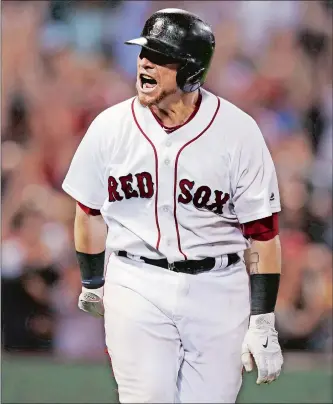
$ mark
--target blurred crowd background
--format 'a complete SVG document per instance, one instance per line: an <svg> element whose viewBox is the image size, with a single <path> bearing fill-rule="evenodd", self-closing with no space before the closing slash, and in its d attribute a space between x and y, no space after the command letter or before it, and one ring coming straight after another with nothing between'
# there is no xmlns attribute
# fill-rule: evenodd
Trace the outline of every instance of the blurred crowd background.
<svg viewBox="0 0 333 404"><path fill-rule="evenodd" d="M285 350L329 352L332 348L332 63L332 1L157 1L87 0L11 1L2 0L2 50L1 139L2 252L1 257L2 297L2 350L9 352L32 352L49 353L68 358L98 358L104 356L103 323L77 310L77 300L80 290L80 277L73 246L74 202L61 191L61 184L74 152L91 121L103 109L135 95L135 83L137 48L124 46L123 42L139 35L146 19L153 11L167 7L179 7L196 13L211 24L216 34L216 51L205 88L234 103L256 119L271 151L278 173L283 209L280 218L283 259L283 273L276 312L280 341Z"/></svg>

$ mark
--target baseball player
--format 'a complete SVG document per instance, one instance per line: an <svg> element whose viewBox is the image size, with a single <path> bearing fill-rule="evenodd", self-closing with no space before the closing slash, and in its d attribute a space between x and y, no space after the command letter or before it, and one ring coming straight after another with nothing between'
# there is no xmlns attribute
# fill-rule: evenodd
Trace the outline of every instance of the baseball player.
<svg viewBox="0 0 333 404"><path fill-rule="evenodd" d="M76 249L82 277L82 292L79 298L79 307L87 312L104 317L107 348L111 358L121 403L231 403L236 401L242 379L242 366L249 372L256 366L258 375L257 384L270 383L279 376L283 361L274 323L274 312L280 277L280 246L278 232L279 193L274 165L259 128L251 117L230 103L201 88L204 81L214 52L215 40L210 27L195 15L179 9L166 9L154 13L146 22L141 37L126 43L142 47L137 62L137 96L105 110L93 121L75 154L62 188L77 201L74 233ZM105 249L110 257L105 261Z"/></svg>

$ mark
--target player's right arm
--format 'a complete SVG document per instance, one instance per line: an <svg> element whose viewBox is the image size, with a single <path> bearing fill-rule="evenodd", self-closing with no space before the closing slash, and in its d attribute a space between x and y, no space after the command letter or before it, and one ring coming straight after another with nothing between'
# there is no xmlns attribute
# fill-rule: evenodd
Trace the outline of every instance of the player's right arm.
<svg viewBox="0 0 333 404"><path fill-rule="evenodd" d="M103 113L94 120L80 144L72 160L69 170L63 183L63 189L77 202L74 229L74 239L76 252L81 274L82 292L79 298L79 308L97 316L103 315L102 294L103 296L105 250L106 234L107 234L105 222L99 212L107 197L107 174L105 156L110 153L104 142L107 128L103 122Z"/></svg>
<svg viewBox="0 0 333 404"><path fill-rule="evenodd" d="M74 226L74 237L75 247L81 273L82 291L80 295L78 304L80 309L96 316L103 316L104 312L102 301L103 296L104 276L105 246L107 231L105 223L101 215L94 211L80 204L77 203Z"/></svg>

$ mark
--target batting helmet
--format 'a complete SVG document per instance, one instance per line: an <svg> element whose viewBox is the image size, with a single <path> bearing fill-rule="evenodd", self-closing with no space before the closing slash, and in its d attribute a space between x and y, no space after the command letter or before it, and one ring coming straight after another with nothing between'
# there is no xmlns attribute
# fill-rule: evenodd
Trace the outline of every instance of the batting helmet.
<svg viewBox="0 0 333 404"><path fill-rule="evenodd" d="M130 40L124 43L131 45L138 45L178 61L181 65L177 72L176 78L178 87L185 92L192 92L197 89L204 83L214 51L215 45L215 40L214 35L210 27L197 16L181 9L163 9L153 14L146 22L140 37L136 39Z"/></svg>

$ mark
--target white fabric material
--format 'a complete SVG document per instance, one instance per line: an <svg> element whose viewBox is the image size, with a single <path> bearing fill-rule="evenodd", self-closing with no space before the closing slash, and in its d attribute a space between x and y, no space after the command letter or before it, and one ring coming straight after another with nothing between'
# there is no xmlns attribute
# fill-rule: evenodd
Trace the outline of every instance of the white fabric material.
<svg viewBox="0 0 333 404"><path fill-rule="evenodd" d="M106 344L110 355L119 393L120 403L235 403L242 381L241 345L248 327L249 309L249 289L248 278L243 261L226 268L221 267L198 275L188 275L174 272L128 259L112 255L108 266L104 294Z"/></svg>
<svg viewBox="0 0 333 404"><path fill-rule="evenodd" d="M280 211L279 192L277 185L277 178L273 161L267 147L259 128L253 119L247 121L247 127L240 137L232 155L231 178L232 197L236 214L240 223L244 223L268 216L275 212Z"/></svg>
<svg viewBox="0 0 333 404"><path fill-rule="evenodd" d="M246 371L249 372L253 370L254 364L252 358L253 356L258 371L257 384L273 382L279 376L283 363L283 358L278 340L278 334L275 328L275 318L274 313L266 313L268 314L254 315L250 316L250 324L242 346L242 362Z"/></svg>
<svg viewBox="0 0 333 404"><path fill-rule="evenodd" d="M279 193L274 166L259 128L251 117L232 104L202 89L202 103L195 117L184 126L170 134L166 134L148 109L143 107L134 99L134 117L131 110L133 98L104 111L94 120L76 152L63 185L63 189L76 200L91 208L100 210L110 230L106 245L110 251L125 250L132 254L155 259L165 257L171 262L187 259L199 259L243 251L250 246L243 236L238 224L267 216L280 210ZM149 197L134 197L126 198L119 179L131 174L133 180L129 186L139 195L137 173L149 173L153 183L153 195ZM109 202L108 181L112 177L116 178L120 200ZM231 197L224 203L222 213L211 211L206 207L214 205L218 191L224 198L227 194ZM187 191L191 201L186 203L179 202L185 196L180 185L183 179L193 184L193 188ZM206 206L199 206L205 196L210 195ZM194 203L197 190L199 195L197 207Z"/></svg>

